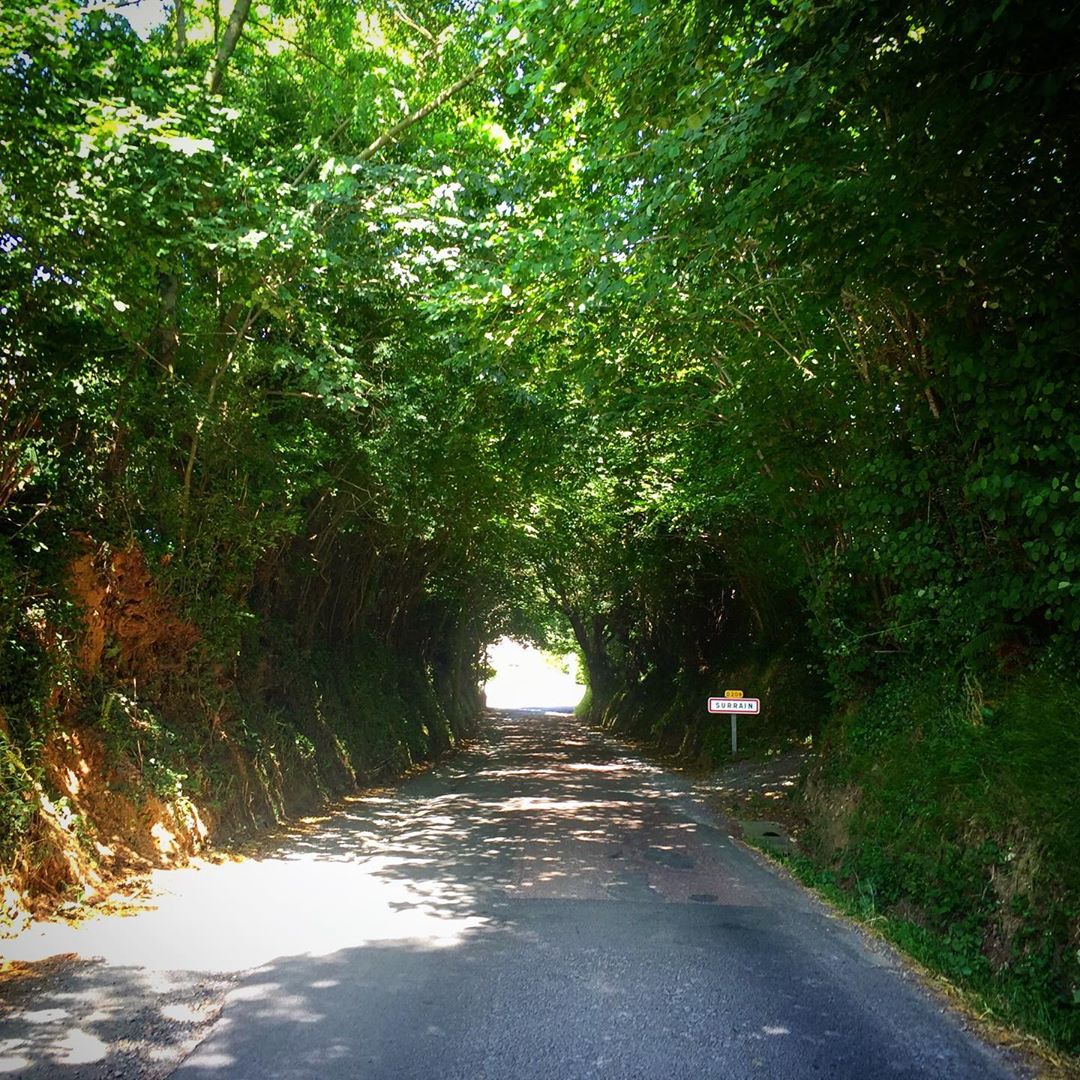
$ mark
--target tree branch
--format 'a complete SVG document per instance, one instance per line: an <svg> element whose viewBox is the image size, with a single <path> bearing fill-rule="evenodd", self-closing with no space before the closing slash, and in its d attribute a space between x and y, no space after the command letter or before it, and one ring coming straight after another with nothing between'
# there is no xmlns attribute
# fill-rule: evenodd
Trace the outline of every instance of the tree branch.
<svg viewBox="0 0 1080 1080"><path fill-rule="evenodd" d="M473 70L440 93L427 105L407 116L401 121L376 139L358 155L358 160L367 161L406 130L423 120L443 104L477 79L486 66L486 60L480 62Z"/></svg>
<svg viewBox="0 0 1080 1080"><path fill-rule="evenodd" d="M476 80L485 68L487 61L483 60L472 71L441 92L427 105L409 115L375 140L359 154L358 161L367 161L406 130L427 117L447 101ZM327 141L331 143L337 139L354 120L350 114L338 124L331 133ZM297 185L303 182L315 168L317 162L313 159L301 171L292 182Z"/></svg>

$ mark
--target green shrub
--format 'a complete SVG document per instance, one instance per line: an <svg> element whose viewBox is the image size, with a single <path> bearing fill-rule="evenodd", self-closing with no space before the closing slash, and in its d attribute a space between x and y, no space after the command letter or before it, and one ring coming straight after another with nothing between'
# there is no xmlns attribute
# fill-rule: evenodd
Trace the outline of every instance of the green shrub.
<svg viewBox="0 0 1080 1080"><path fill-rule="evenodd" d="M1077 793L1080 789L1080 686L1073 680L1036 669L972 703L971 684L951 682L946 675L908 675L881 688L829 733L831 757L810 805L817 809L816 849L861 915L885 918L893 936L927 965L978 991L1003 1018L1021 1021L1065 1048L1080 1048L1080 1012L1075 1003L1080 985L1077 928L1080 911L1080 831L1077 827ZM847 786L860 792L846 821L847 839L836 851L827 850L828 792Z"/></svg>

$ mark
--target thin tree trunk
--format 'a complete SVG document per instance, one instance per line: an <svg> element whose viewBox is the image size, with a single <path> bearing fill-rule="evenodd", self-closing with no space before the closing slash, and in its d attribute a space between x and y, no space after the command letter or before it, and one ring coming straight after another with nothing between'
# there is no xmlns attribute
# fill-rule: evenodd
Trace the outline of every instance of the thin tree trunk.
<svg viewBox="0 0 1080 1080"><path fill-rule="evenodd" d="M225 33L217 50L213 64L207 75L206 84L210 94L220 94L222 81L225 71L239 41L251 7L251 0L236 0Z"/></svg>
<svg viewBox="0 0 1080 1080"><path fill-rule="evenodd" d="M175 272L161 271L158 280L159 304L158 327L156 333L157 339L154 350L160 368L172 376L179 346L178 307L179 279Z"/></svg>
<svg viewBox="0 0 1080 1080"><path fill-rule="evenodd" d="M257 310L253 305L236 336L232 347L214 371L208 390L206 401L206 410L198 417L192 437L183 477L182 522L180 536L180 549L184 549L186 545L193 475L198 452L201 433L207 418L214 405L219 384L257 315Z"/></svg>
<svg viewBox="0 0 1080 1080"><path fill-rule="evenodd" d="M174 54L177 59L181 57L187 45L186 26L186 15L184 5L184 0L175 0L175 31Z"/></svg>

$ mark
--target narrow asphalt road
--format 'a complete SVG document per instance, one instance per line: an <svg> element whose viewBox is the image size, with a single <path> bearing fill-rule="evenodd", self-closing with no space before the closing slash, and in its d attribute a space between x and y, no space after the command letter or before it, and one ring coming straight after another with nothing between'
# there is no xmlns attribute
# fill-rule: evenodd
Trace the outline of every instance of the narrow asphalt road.
<svg viewBox="0 0 1080 1080"><path fill-rule="evenodd" d="M562 715L517 712L496 715L486 740L390 793L361 800L258 860L176 874L155 908L133 918L92 923L63 940L30 944L104 958L71 961L22 985L0 985L0 1071L28 1077L175 1075L178 1079L347 1077L368 1080L573 1080L577 1078L989 1078L1021 1075L996 1052L978 1042L882 949L732 842L724 824L688 795L681 781Z"/></svg>

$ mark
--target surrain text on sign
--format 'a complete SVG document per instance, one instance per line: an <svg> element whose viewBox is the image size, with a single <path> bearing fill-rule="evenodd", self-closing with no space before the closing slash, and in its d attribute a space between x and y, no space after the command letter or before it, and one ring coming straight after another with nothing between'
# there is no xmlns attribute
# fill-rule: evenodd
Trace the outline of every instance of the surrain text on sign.
<svg viewBox="0 0 1080 1080"><path fill-rule="evenodd" d="M756 698L727 698L713 697L708 699L708 712L713 713L737 713L758 714L760 710L760 700Z"/></svg>

